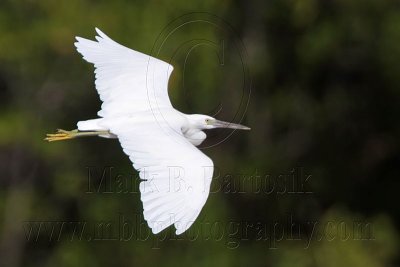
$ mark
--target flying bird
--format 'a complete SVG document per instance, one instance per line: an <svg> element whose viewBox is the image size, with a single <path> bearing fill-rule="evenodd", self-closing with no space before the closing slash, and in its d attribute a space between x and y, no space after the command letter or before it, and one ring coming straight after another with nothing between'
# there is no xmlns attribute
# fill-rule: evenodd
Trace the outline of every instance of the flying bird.
<svg viewBox="0 0 400 267"><path fill-rule="evenodd" d="M133 167L138 171L141 181L139 186L143 208L144 218L154 234L158 233L171 225L175 226L177 235L181 234L189 228L198 216L208 197L214 168L213 161L197 148L206 138L205 129L225 128L251 130L247 126L218 120L208 115L190 114L185 114L173 108L168 95L168 81L173 68L170 64L145 54L130 49L112 40L96 27L96 42L76 36L75 46L84 59L95 66L95 84L102 103L101 109L98 113L99 118L81 121L77 122L77 129L69 131L60 129L54 134L47 134L46 140L51 142L72 139L77 137L96 136L107 138L118 138L123 149L133 163Z"/></svg>

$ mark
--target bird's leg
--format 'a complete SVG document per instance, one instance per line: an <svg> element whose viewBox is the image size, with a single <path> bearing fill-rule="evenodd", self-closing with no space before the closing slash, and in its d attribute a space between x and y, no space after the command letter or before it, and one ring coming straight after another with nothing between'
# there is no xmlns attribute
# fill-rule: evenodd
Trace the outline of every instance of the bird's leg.
<svg viewBox="0 0 400 267"><path fill-rule="evenodd" d="M69 131L64 130L62 129L58 129L56 134L47 134L47 136L44 140L51 142L54 141L61 141L71 139L78 137L92 136L107 135L111 133L108 131L80 131L77 129Z"/></svg>

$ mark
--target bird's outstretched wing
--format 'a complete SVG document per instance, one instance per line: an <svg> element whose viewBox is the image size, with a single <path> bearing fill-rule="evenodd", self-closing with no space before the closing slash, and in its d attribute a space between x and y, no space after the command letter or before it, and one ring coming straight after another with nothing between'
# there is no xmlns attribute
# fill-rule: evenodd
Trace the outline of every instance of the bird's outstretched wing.
<svg viewBox="0 0 400 267"><path fill-rule="evenodd" d="M124 151L133 163L134 168L138 170L143 181L140 184L141 199L143 203L144 217L155 234L173 224L176 229L176 233L180 234L187 230L198 216L208 197L213 171L213 161L191 144L182 135L179 120L183 118L172 107L167 94L168 78L172 70L172 66L164 62L127 48L113 41L97 28L97 42L77 37L76 47L86 60L94 64L96 68L96 87L103 102L102 108L99 114L102 118L95 123L109 130L118 137Z"/></svg>
<svg viewBox="0 0 400 267"><path fill-rule="evenodd" d="M155 58L133 50L121 45L114 41L98 29L96 28L97 36L95 41L77 37L75 45L78 51L82 54L84 59L89 62L94 64L96 76L96 88L103 102L102 107L98 114L101 117L108 117L127 114L153 109L168 107L172 106L168 96L168 80L173 68L170 64Z"/></svg>
<svg viewBox="0 0 400 267"><path fill-rule="evenodd" d="M138 170L143 181L140 184L141 199L143 203L144 217L153 233L158 233L174 223L176 234L180 234L187 230L194 222L208 198L213 171L213 161L183 137L177 140L175 131L170 124L160 125L167 122L155 122L151 113L148 112L129 117L121 117L114 119L105 119L104 124L109 127L111 132L117 135L124 151L133 163L134 168Z"/></svg>

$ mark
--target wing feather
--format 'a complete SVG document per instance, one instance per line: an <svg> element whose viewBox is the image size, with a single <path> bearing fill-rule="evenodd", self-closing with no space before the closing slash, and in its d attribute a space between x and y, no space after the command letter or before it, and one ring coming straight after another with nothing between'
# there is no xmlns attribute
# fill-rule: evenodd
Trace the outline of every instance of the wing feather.
<svg viewBox="0 0 400 267"><path fill-rule="evenodd" d="M168 80L173 68L170 64L155 58L133 50L123 46L112 40L102 32L96 28L98 35L94 41L79 37L76 37L76 47L86 61L94 64L96 77L96 88L103 103L98 115L102 117L108 117L127 114L134 112L139 112L157 108L173 107L172 106L168 96Z"/></svg>
<svg viewBox="0 0 400 267"><path fill-rule="evenodd" d="M138 170L142 181L139 187L144 210L143 215L153 233L157 233L171 225L175 226L177 234L181 234L190 227L199 214L208 197L213 171L213 161L181 136L179 140L171 137L176 132L169 125L161 125L155 121L145 122L134 122L132 118L121 119L117 124L112 119L105 123L112 133L117 135L124 151L133 163L134 168ZM141 133L147 131L146 136ZM163 126L167 129L160 130ZM165 132L170 131L170 135Z"/></svg>

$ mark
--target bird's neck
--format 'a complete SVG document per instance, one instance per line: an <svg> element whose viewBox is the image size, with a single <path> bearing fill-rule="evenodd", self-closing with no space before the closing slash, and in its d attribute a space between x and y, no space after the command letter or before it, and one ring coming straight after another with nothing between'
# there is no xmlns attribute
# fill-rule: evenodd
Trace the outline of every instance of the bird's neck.
<svg viewBox="0 0 400 267"><path fill-rule="evenodd" d="M183 128L185 128L186 131L198 132L204 130L201 123L199 122L202 121L202 120L198 114L184 114L186 119L186 122Z"/></svg>

